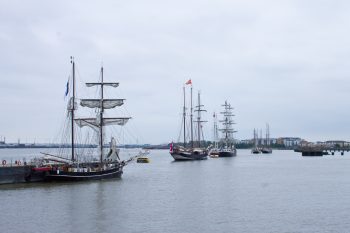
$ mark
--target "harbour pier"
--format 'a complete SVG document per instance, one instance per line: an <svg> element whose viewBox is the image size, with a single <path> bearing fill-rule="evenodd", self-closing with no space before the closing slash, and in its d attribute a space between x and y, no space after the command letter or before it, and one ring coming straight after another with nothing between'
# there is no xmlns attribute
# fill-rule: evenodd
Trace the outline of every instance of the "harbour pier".
<svg viewBox="0 0 350 233"><path fill-rule="evenodd" d="M329 144L329 143L318 145L310 145L300 146L293 151L302 153L302 156L316 156L331 155L335 155L336 153L340 153L340 155L344 155L345 152L349 152L350 150L350 146L348 143L342 142L343 143L339 143L333 144L335 143Z"/></svg>

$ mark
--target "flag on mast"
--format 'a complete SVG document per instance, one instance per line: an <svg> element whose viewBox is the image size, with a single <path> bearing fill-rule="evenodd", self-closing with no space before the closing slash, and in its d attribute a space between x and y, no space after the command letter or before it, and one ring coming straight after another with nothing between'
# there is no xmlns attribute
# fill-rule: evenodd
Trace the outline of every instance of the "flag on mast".
<svg viewBox="0 0 350 233"><path fill-rule="evenodd" d="M192 82L190 78L185 84L187 85L191 84L189 85L192 85Z"/></svg>
<svg viewBox="0 0 350 233"><path fill-rule="evenodd" d="M174 152L173 151L173 141L170 145L170 153Z"/></svg>

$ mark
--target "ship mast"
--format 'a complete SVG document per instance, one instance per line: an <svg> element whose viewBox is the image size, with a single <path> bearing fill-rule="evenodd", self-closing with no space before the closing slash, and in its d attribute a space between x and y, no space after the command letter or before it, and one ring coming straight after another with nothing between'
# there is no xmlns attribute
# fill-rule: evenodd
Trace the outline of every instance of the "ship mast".
<svg viewBox="0 0 350 233"><path fill-rule="evenodd" d="M103 160L104 130L104 126L113 125L117 125L122 126L126 124L131 117L119 117L105 118L104 113L105 109L112 109L120 106L124 104L124 99L104 99L104 87L107 86L115 88L119 86L119 83L113 82L104 82L104 70L101 66L101 82L92 82L86 83L86 87L92 87L97 86L101 88L100 98L92 99L80 99L80 105L84 107L97 108L99 114L94 118L80 118L74 119L80 128L81 127L87 126L93 129L99 133L100 160L100 164L102 169Z"/></svg>
<svg viewBox="0 0 350 233"><path fill-rule="evenodd" d="M103 65L101 68L101 84L102 82L101 89L101 100L100 117L100 162L102 167L103 157L103 116L104 108L103 104L104 96L104 87L103 82L104 84L103 75Z"/></svg>
<svg viewBox="0 0 350 233"><path fill-rule="evenodd" d="M214 126L214 130L213 128L214 132L214 147L217 148L218 146L218 131L217 120L217 116L215 112L213 114Z"/></svg>
<svg viewBox="0 0 350 233"><path fill-rule="evenodd" d="M185 86L183 86L184 101L183 108L183 120L184 126L183 124L184 130L184 139L183 143L184 149L186 146L186 105L185 90Z"/></svg>
<svg viewBox="0 0 350 233"><path fill-rule="evenodd" d="M266 143L265 143L267 147L268 145L269 147L270 143L269 137L270 139L269 125L270 124L266 123Z"/></svg>
<svg viewBox="0 0 350 233"><path fill-rule="evenodd" d="M74 57L71 56L72 72L72 91L73 89L72 97L70 101L71 101L71 110L70 108L71 116L71 160L73 161L75 160L74 155L75 150L74 141L74 120L75 102L75 66Z"/></svg>
<svg viewBox="0 0 350 233"><path fill-rule="evenodd" d="M232 140L232 134L236 132L232 127L231 125L235 124L232 120L233 115L232 112L233 109L230 104L226 103L228 102L226 100L224 105L222 105L224 108L224 112L221 112L222 115L223 113L224 119L219 122L222 122L224 127L225 128L219 130L222 131L224 135L224 138L226 146L228 146L230 140Z"/></svg>
<svg viewBox="0 0 350 233"><path fill-rule="evenodd" d="M207 111L201 108L205 106L203 105L201 105L200 98L200 92L198 92L198 105L196 106L196 110L195 110L197 113L197 121L195 121L197 124L198 147L200 147L200 143L201 139L200 137L201 131L201 124L202 122L206 122L207 121L202 121L201 118L201 112L205 112Z"/></svg>
<svg viewBox="0 0 350 233"><path fill-rule="evenodd" d="M192 98L192 94L193 90L192 85L191 83L191 112L190 116L191 120L190 118L191 135L191 146L192 150L194 146L193 139L193 110L192 101L193 103Z"/></svg>

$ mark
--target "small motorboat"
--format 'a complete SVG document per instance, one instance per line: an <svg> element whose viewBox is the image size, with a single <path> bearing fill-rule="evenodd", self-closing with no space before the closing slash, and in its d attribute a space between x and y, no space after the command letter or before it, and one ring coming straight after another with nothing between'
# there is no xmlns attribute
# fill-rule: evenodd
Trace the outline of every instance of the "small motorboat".
<svg viewBox="0 0 350 233"><path fill-rule="evenodd" d="M151 160L147 157L140 157L138 158L137 159L137 163L149 163L150 161Z"/></svg>

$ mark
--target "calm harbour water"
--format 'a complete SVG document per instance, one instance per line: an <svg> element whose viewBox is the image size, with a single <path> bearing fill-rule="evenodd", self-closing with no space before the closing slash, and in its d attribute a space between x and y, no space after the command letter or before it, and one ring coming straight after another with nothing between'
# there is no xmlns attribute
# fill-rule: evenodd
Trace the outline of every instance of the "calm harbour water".
<svg viewBox="0 0 350 233"><path fill-rule="evenodd" d="M350 154L318 157L304 157L292 151L273 151L273 155L251 155L249 150L238 150L238 157L210 159L204 161L174 162L166 150L157 150L150 153L151 164L132 163L125 167L122 179L103 181L51 184L43 183L0 186L0 232L13 233L23 232L30 233L80 232L84 233L101 232L145 232L160 233L189 232L193 233L232 232L350 232ZM11 157L20 158L27 157L41 150L0 150L0 159Z"/></svg>

